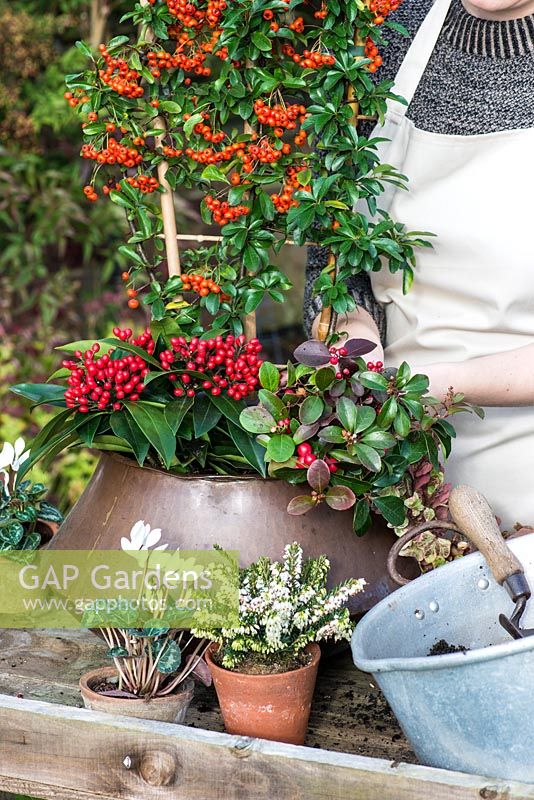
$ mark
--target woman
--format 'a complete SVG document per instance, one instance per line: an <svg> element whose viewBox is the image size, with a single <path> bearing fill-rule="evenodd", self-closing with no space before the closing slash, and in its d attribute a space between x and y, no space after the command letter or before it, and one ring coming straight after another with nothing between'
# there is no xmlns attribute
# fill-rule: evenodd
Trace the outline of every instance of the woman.
<svg viewBox="0 0 534 800"><path fill-rule="evenodd" d="M338 329L378 342L373 357L393 366L405 361L429 376L431 394L443 397L450 386L465 394L467 399L486 408L486 420L465 414L454 418L458 434L446 472L449 481L472 483L486 495L505 525L534 522L534 199L534 0L406 0L394 17L415 35L411 43L391 33L383 68L397 70L396 91L409 101L408 108L393 102L390 106L384 134L392 140L381 156L410 177L410 192L395 191L390 210L393 217L405 223L408 229L433 231L437 236L433 250L420 252L413 289L404 297L398 277L385 271L355 280L353 288L359 307L348 319L339 319ZM317 259L311 258L308 278L306 316L309 328L316 326L319 304L310 300L310 287L318 272Z"/></svg>

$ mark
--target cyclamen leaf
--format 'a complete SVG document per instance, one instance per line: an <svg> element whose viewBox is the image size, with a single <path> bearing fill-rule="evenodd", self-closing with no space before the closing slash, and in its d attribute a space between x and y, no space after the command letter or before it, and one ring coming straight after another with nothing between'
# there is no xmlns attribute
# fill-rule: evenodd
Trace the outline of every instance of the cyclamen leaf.
<svg viewBox="0 0 534 800"><path fill-rule="evenodd" d="M316 459L310 466L307 471L307 479L309 484L314 491L323 492L330 482L331 476L328 466L325 461L321 459Z"/></svg>
<svg viewBox="0 0 534 800"><path fill-rule="evenodd" d="M339 485L331 488L327 493L325 499L328 506L337 511L345 511L352 507L356 501L356 497L353 491L345 486Z"/></svg>

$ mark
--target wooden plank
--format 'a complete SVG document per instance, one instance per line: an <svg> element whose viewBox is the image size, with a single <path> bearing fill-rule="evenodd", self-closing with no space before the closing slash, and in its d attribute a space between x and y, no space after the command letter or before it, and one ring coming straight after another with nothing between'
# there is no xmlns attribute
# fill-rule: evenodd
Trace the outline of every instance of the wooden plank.
<svg viewBox="0 0 534 800"><path fill-rule="evenodd" d="M415 757L381 693L372 683L370 676L355 670L349 651L335 657L323 659L314 700L306 744L310 747L398 761L415 762ZM93 634L87 631L46 631L42 630L12 631L0 631L0 693L15 695L23 694L24 698L77 706L82 706L78 688L80 674L106 662L106 646ZM187 718L188 725L221 733L224 728L214 690L197 686L194 699Z"/></svg>
<svg viewBox="0 0 534 800"><path fill-rule="evenodd" d="M236 737L174 725L117 717L47 703L0 696L0 790L18 792L52 800L191 800L298 800L461 800L533 800L534 787L513 782L493 780L412 765Z"/></svg>

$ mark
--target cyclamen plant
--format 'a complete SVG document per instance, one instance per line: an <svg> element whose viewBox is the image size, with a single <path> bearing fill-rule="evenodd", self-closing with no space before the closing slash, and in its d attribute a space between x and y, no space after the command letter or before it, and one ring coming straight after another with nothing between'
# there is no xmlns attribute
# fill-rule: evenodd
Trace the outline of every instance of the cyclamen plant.
<svg viewBox="0 0 534 800"><path fill-rule="evenodd" d="M240 571L239 624L229 628L192 630L195 635L204 637L219 644L221 664L225 668L237 670L245 658L253 658L257 664L267 666L271 663L294 659L303 651L307 644L331 639L337 641L350 639L353 629L346 603L349 599L364 590L364 579L351 579L329 591L326 587L330 564L326 556L303 560L303 550L297 542L285 547L283 561L273 563L267 558L261 558L249 567Z"/></svg>
<svg viewBox="0 0 534 800"><path fill-rule="evenodd" d="M402 0L375 0L344 3L334 0L141 0L123 19L135 24L138 36L120 35L94 53L82 42L77 45L92 63L88 71L68 76L66 98L83 120L82 157L96 165L84 194L93 201L102 193L125 210L132 236L120 250L131 262L123 276L130 309L150 306L153 336L242 334L246 315L253 313L266 296L281 303L291 283L270 261L287 240L300 245L313 241L329 248L332 262L315 286L325 305L340 315L355 308L346 284L350 275L384 268L403 272L407 289L413 277L414 248L429 244L420 234L411 233L384 212L377 213L385 181L404 186L406 178L377 158L376 141L359 136L356 127L360 117L383 119L388 98L394 97L391 81L373 81L371 76L383 62L377 48L385 43L387 27L399 27L386 19ZM179 258L171 192L178 187L202 190L201 214L205 222L220 226L220 240L212 247L189 250ZM373 220L354 210L356 203L367 205ZM161 270L164 253L164 232L169 278ZM152 198L162 192L163 214Z"/></svg>
<svg viewBox="0 0 534 800"><path fill-rule="evenodd" d="M58 509L44 499L48 489L42 484L38 483L33 484L29 481L16 482L18 473L31 454L25 448L25 441L20 436L13 445L7 441L0 452L0 551L16 550L36 550L41 542L41 534L38 529L40 522L61 524L63 518Z"/></svg>

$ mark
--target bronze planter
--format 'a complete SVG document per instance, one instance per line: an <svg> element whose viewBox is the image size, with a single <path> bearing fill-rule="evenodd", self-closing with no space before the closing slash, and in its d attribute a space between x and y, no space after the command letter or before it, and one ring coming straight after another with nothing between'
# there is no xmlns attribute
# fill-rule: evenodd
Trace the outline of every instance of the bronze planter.
<svg viewBox="0 0 534 800"><path fill-rule="evenodd" d="M350 600L352 613L363 613L396 588L387 573L386 563L389 550L397 537L379 520L366 535L360 538L353 533L351 512L335 512L322 505L304 516L290 516L286 510L288 501L303 490L280 481L257 478L183 477L145 467L141 468L133 461L121 456L104 454L101 459L84 493L65 520L49 546L54 549L119 549L121 537L128 536L133 525L140 519L162 530L161 543L169 543L170 548L207 549L217 544L224 548L239 550L242 564L248 564L263 555L280 560L285 545L294 541L301 543L306 557L326 553L331 561L331 582L337 583L351 577L364 577L368 584L365 591Z"/></svg>

